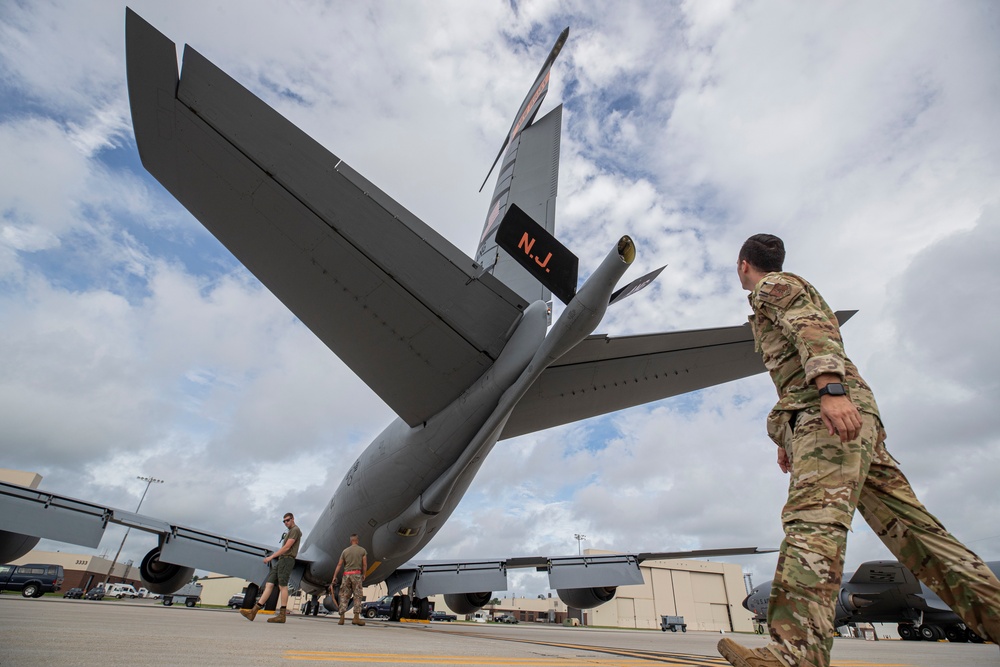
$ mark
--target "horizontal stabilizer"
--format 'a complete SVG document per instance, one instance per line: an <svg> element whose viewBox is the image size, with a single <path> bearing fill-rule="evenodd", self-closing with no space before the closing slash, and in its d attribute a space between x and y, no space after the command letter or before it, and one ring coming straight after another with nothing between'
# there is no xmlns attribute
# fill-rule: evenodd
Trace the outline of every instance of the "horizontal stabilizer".
<svg viewBox="0 0 1000 667"><path fill-rule="evenodd" d="M512 204L505 215L497 233L497 244L503 249L534 277L565 303L569 303L575 294L578 274L578 258L568 249L516 205Z"/></svg>
<svg viewBox="0 0 1000 667"><path fill-rule="evenodd" d="M666 265L663 266L635 280L613 293L610 298L609 305L616 303L640 291L653 282L666 267Z"/></svg>

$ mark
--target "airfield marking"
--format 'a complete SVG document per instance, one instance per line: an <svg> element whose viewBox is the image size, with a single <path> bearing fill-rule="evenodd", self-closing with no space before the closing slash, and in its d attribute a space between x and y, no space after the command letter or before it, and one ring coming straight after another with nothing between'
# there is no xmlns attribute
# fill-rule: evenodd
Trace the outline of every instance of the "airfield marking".
<svg viewBox="0 0 1000 667"><path fill-rule="evenodd" d="M578 664L596 667L638 667L647 666L652 663L688 667L697 663L686 662L669 662L645 659L616 660L609 658L582 658L578 656L526 658L515 658L507 656L486 656L372 653L302 651L286 651L285 658L289 660L370 663L374 664L386 662L409 664L476 665L511 665L519 667L565 667L569 664ZM713 667L720 663L712 663Z"/></svg>
<svg viewBox="0 0 1000 667"><path fill-rule="evenodd" d="M613 656L628 660L583 659L579 656L573 656L532 659L516 658L498 658L479 656L413 656L413 664L440 662L444 664L478 665L503 664L540 666L553 665L565 666L567 662L591 665L645 665L654 664L675 667L707 667L728 666L728 662L721 657L690 654L565 643L504 636L458 630L447 633L464 637L504 641L585 651ZM849 660L845 661L836 660L831 662L831 667L911 667L906 663L873 663L866 661ZM459 661L447 663L448 658ZM399 661L410 663L410 659ZM396 654L396 659L403 657Z"/></svg>

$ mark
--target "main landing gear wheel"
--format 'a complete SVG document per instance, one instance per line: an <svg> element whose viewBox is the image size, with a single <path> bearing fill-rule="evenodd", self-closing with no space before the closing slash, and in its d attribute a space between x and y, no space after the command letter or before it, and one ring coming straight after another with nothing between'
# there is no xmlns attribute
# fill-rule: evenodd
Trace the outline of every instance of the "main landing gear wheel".
<svg viewBox="0 0 1000 667"><path fill-rule="evenodd" d="M912 624L906 623L902 623L897 626L897 631L901 639L907 641L919 639L920 637L916 629Z"/></svg>

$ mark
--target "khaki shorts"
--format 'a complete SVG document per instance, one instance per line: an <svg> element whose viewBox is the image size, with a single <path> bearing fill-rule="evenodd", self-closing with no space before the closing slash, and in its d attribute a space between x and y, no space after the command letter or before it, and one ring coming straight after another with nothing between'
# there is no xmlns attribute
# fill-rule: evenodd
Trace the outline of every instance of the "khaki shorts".
<svg viewBox="0 0 1000 667"><path fill-rule="evenodd" d="M264 583L269 583L276 584L280 587L287 586L295 563L295 557L283 556L272 562L268 576Z"/></svg>

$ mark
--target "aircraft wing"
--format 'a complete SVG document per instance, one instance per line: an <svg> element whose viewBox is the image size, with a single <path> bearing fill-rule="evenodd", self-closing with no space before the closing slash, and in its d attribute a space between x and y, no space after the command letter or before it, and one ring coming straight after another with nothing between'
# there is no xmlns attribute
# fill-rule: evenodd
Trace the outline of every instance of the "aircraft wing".
<svg viewBox="0 0 1000 667"><path fill-rule="evenodd" d="M529 568L548 573L549 588L560 590L569 590L612 587L644 583L638 565L647 560L670 560L770 553L777 550L752 547L685 551L649 552L634 554L594 554L554 557L537 556L457 561L440 560L430 561L412 561L401 566L386 581L389 595L410 587L412 596L425 597L431 595L507 591L507 570Z"/></svg>
<svg viewBox="0 0 1000 667"><path fill-rule="evenodd" d="M501 440L690 392L742 378L765 371L760 355L754 351L753 334L748 324L739 326L620 337L597 335L588 337L545 370L516 406L502 433ZM838 319L842 325L857 311L837 311Z"/></svg>
<svg viewBox="0 0 1000 667"><path fill-rule="evenodd" d="M266 579L269 567L261 560L276 549L245 541L172 524L155 518L38 489L0 482L0 530L70 543L97 549L108 525L112 523L160 535L160 561L243 578L254 583Z"/></svg>
<svg viewBox="0 0 1000 667"><path fill-rule="evenodd" d="M527 303L461 251L190 47L184 47L183 76L178 73L175 44L132 11L126 10L127 79L136 144L144 167L411 427L440 411L486 371L497 357Z"/></svg>

